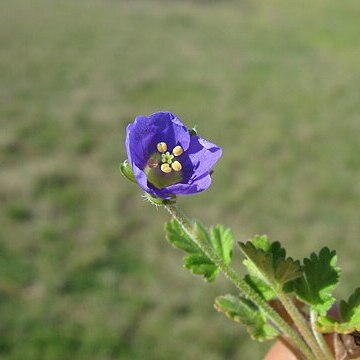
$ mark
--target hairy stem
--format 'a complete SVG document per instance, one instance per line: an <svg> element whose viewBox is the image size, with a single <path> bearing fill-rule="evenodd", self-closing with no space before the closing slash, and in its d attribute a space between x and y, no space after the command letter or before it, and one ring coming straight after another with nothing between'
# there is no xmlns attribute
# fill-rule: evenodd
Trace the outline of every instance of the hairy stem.
<svg viewBox="0 0 360 360"><path fill-rule="evenodd" d="M326 360L330 359L326 357L310 329L308 323L295 305L290 298L286 296L282 290L277 291L277 295L280 301L294 322L299 331L315 355L317 359L322 360Z"/></svg>
<svg viewBox="0 0 360 360"><path fill-rule="evenodd" d="M312 331L316 340L324 354L328 360L335 360L334 356L330 350L328 345L325 340L322 333L316 331L315 327L315 323L317 319L317 314L314 310L310 310L310 319Z"/></svg>
<svg viewBox="0 0 360 360"><path fill-rule="evenodd" d="M204 252L218 267L231 282L239 289L242 294L249 299L256 305L263 310L269 319L273 322L280 332L289 337L297 348L301 351L308 360L312 360L316 359L309 347L308 347L304 341L294 329L257 293L228 266L224 262L222 258L217 254L214 251L210 245L200 237L197 237L194 233L193 227L190 222L181 212L175 204L166 204L165 207L171 215L171 216L177 220L187 234ZM321 356L317 359L323 359ZM310 334L312 338L311 331Z"/></svg>

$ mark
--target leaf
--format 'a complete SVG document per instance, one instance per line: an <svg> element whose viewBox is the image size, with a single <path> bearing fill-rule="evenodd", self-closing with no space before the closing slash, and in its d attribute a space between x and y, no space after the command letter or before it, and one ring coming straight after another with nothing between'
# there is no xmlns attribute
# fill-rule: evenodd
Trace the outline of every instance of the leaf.
<svg viewBox="0 0 360 360"><path fill-rule="evenodd" d="M266 236L256 236L252 241L253 243L249 242L245 243L239 243L240 248L245 256L245 260L243 262L247 269L250 275L257 278L266 283L268 282L264 276L263 271L272 271L272 261L265 250L261 252L262 246L261 248L254 245L260 237L264 240L268 241ZM256 257L257 252L258 254L257 258L255 263L251 260ZM255 264L261 264L260 268Z"/></svg>
<svg viewBox="0 0 360 360"><path fill-rule="evenodd" d="M120 163L119 168L119 169L123 176L124 176L129 180L135 183L137 183L133 172L127 159L122 163Z"/></svg>
<svg viewBox="0 0 360 360"><path fill-rule="evenodd" d="M231 295L227 295L223 296L220 296L215 299L215 304L214 306L217 311L224 313L227 317L236 322L238 322L246 326L247 330L253 339L260 341L269 340L277 336L278 334L277 330L267 322L265 314L255 305L251 301L244 298Z"/></svg>
<svg viewBox="0 0 360 360"><path fill-rule="evenodd" d="M246 258L243 263L247 267L253 283L259 283L260 280L268 287L279 287L283 289L284 285L293 280L301 276L301 271L299 261L295 261L290 257L286 258L286 254L285 249L282 248L279 242L270 243L266 236L257 236L253 239L245 243L239 243L240 248ZM267 294L262 294L265 299ZM259 279L255 280L254 277Z"/></svg>
<svg viewBox="0 0 360 360"><path fill-rule="evenodd" d="M349 297L348 302L344 301L344 300L340 302L340 304L339 308L341 317L344 322L355 324L353 325L357 327L356 330L359 331L360 329L360 288L357 288L351 296Z"/></svg>
<svg viewBox="0 0 360 360"><path fill-rule="evenodd" d="M327 311L335 301L335 299L331 294L339 282L340 269L336 265L337 259L335 251L330 251L326 246L320 250L319 255L312 253L309 258L304 258L303 271L303 276L294 282L294 290L298 298L302 301L308 304L321 315L325 315Z"/></svg>
<svg viewBox="0 0 360 360"><path fill-rule="evenodd" d="M195 237L201 239L209 245L212 246L210 236L207 230L201 222L196 221L194 224L193 229Z"/></svg>
<svg viewBox="0 0 360 360"><path fill-rule="evenodd" d="M271 248L271 244L266 235L257 235L252 239L251 240L252 244L258 249L261 249L265 251L265 252L269 252L270 248Z"/></svg>
<svg viewBox="0 0 360 360"><path fill-rule="evenodd" d="M269 301L277 297L276 296L276 295L272 288L259 278L255 276L247 275L244 277L244 281L255 291L261 296L264 300Z"/></svg>
<svg viewBox="0 0 360 360"><path fill-rule="evenodd" d="M165 225L166 237L169 242L175 247L183 250L188 253L193 254L202 253L198 245L194 243L191 239L184 231L180 224L177 220L173 219Z"/></svg>
<svg viewBox="0 0 360 360"><path fill-rule="evenodd" d="M206 281L212 281L215 279L219 272L217 265L213 263L200 247L194 242L188 234L187 235L177 220L174 219L167 223L165 228L168 241L174 246L186 252L188 255L184 257L184 266L194 274L203 275ZM201 237L213 250L217 254L223 259L226 264L230 264L232 255L233 237L231 230L219 225L210 229L210 233L201 223L196 222L194 226L194 234L196 238Z"/></svg>
<svg viewBox="0 0 360 360"><path fill-rule="evenodd" d="M200 248L189 236L184 230L181 225L177 220L174 219L167 223L165 227L167 240L175 247L185 251L188 255L184 257L184 267L188 269L193 273L199 275L203 275L206 281L213 281L218 273L218 268L207 256ZM207 233L206 230L204 229L205 233L204 237Z"/></svg>
<svg viewBox="0 0 360 360"><path fill-rule="evenodd" d="M184 266L195 274L204 275L206 281L210 282L214 280L219 272L219 270L211 260L204 254L192 254L184 257Z"/></svg>
<svg viewBox="0 0 360 360"><path fill-rule="evenodd" d="M211 227L209 233L207 230L200 222L195 222L194 229L194 233L196 238L200 238L209 245L212 249L224 262L228 266L231 262L232 257L233 241L234 243L233 236L231 229L223 227L222 225L216 225L215 227Z"/></svg>
<svg viewBox="0 0 360 360"><path fill-rule="evenodd" d="M334 332L343 334L347 334L352 333L355 331L360 331L360 288L357 288L354 292L349 298L347 302L343 300L340 302L339 309L341 320L342 321L338 321L330 316L319 316L316 325L317 330L324 333L329 333Z"/></svg>
<svg viewBox="0 0 360 360"><path fill-rule="evenodd" d="M301 272L300 265L299 261L295 261L290 257L285 259L283 259L277 263L275 270L275 277L278 282L282 285L284 285L291 281L296 279L300 277L301 276Z"/></svg>
<svg viewBox="0 0 360 360"><path fill-rule="evenodd" d="M217 225L210 229L210 236L211 242L216 253L221 256L221 257L228 266L231 263L234 238L231 229L223 227L222 225Z"/></svg>

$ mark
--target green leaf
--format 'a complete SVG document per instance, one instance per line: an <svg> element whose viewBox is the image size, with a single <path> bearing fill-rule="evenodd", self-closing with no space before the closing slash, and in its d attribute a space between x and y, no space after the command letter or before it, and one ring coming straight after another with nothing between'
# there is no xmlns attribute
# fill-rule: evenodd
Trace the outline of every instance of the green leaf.
<svg viewBox="0 0 360 360"><path fill-rule="evenodd" d="M239 243L240 248L246 258L244 264L248 270L253 283L256 283L260 284L259 281L263 282L262 288L263 287L267 286L266 291L268 291L268 287L284 289L283 288L285 284L296 279L301 276L300 261L295 261L290 257L286 258L286 251L281 246L279 242L270 243L266 236L257 236L253 239L245 243ZM266 298L267 296L264 292L263 297Z"/></svg>
<svg viewBox="0 0 360 360"><path fill-rule="evenodd" d="M177 220L174 219L167 223L165 228L168 241L174 246L186 252L188 255L184 257L184 266L195 274L203 275L206 281L213 281L219 272L218 267L214 264L197 244L193 242L189 235L185 233L182 227ZM210 229L210 233L201 223L197 222L194 225L194 234L196 238L200 237L223 259L226 264L230 264L232 255L233 237L231 230L218 225Z"/></svg>
<svg viewBox="0 0 360 360"><path fill-rule="evenodd" d="M223 227L222 225L216 225L215 227L211 227L209 233L207 230L200 222L195 222L194 229L194 233L197 239L201 237L204 241L206 241L216 254L223 260L226 265L230 265L232 257L232 253L234 238L231 229Z"/></svg>
<svg viewBox="0 0 360 360"><path fill-rule="evenodd" d="M223 227L222 225L217 225L210 229L210 239L214 249L217 254L221 256L221 257L228 266L231 263L234 238L231 229Z"/></svg>
<svg viewBox="0 0 360 360"><path fill-rule="evenodd" d="M348 302L342 300L339 307L340 313L342 320L348 323L353 323L357 327L356 331L360 329L360 288L357 288L351 296L349 297Z"/></svg>
<svg viewBox="0 0 360 360"><path fill-rule="evenodd" d="M247 269L249 273L244 279L247 284L255 291L267 301L268 301L276 297L276 295L271 287L267 283L266 281L253 263L246 258L243 262ZM266 235L260 236L256 235L252 240L253 245L258 249L262 249L265 251L269 251L271 245Z"/></svg>
<svg viewBox="0 0 360 360"><path fill-rule="evenodd" d="M256 276L247 275L244 277L244 281L255 291L261 296L264 300L269 301L277 297L273 289L269 286L266 283Z"/></svg>
<svg viewBox="0 0 360 360"><path fill-rule="evenodd" d="M174 246L184 251L190 255L184 256L184 267L190 270L194 274L203 275L206 281L210 282L214 280L218 273L218 268L207 256L199 247L189 236L183 229L177 220L174 219L167 223L165 227L167 240ZM207 231L203 228L200 229L205 233L201 236L208 236Z"/></svg>
<svg viewBox="0 0 360 360"><path fill-rule="evenodd" d="M185 251L186 252L191 254L195 254L202 253L198 245L194 243L191 239L184 231L181 225L177 220L174 219L170 221L165 225L166 236L167 240L175 247Z"/></svg>
<svg viewBox="0 0 360 360"><path fill-rule="evenodd" d="M124 176L129 180L135 183L137 183L133 172L128 161L129 160L125 160L122 164L121 162L119 166L120 171L122 174Z"/></svg>
<svg viewBox="0 0 360 360"><path fill-rule="evenodd" d="M318 331L325 333L329 333L334 332L338 333L345 334L351 333L355 331L360 331L360 288L357 288L353 294L349 298L347 302L343 300L340 303L339 309L341 321L337 321L337 320L329 316L319 316L316 325Z"/></svg>
<svg viewBox="0 0 360 360"><path fill-rule="evenodd" d="M289 257L278 262L276 267L275 270L275 277L278 282L282 285L284 285L291 281L296 279L300 277L301 276L301 272L300 265L299 261L295 261L290 257Z"/></svg>
<svg viewBox="0 0 360 360"><path fill-rule="evenodd" d="M194 234L196 238L200 238L204 241L208 243L208 245L212 246L211 241L210 234L201 222L196 221L194 224L193 229Z"/></svg>
<svg viewBox="0 0 360 360"><path fill-rule="evenodd" d="M269 252L271 247L271 244L266 235L257 235L252 239L251 240L252 244L258 249L261 249L265 251L265 252Z"/></svg>
<svg viewBox="0 0 360 360"><path fill-rule="evenodd" d="M224 313L227 317L236 322L238 322L246 326L247 330L253 339L260 341L269 340L277 336L278 334L277 330L267 322L266 316L264 314L260 309L249 300L242 297L236 297L232 295L226 295L224 296L220 296L215 299L215 309L220 312Z"/></svg>
<svg viewBox="0 0 360 360"><path fill-rule="evenodd" d="M331 294L339 282L340 269L336 265L337 259L335 251L330 251L326 246L320 250L319 255L312 253L309 258L304 258L303 270L303 274L301 278L297 279L294 283L294 290L298 298L302 301L308 304L321 315L325 315L327 311L335 301L335 298Z"/></svg>
<svg viewBox="0 0 360 360"><path fill-rule="evenodd" d="M264 248L259 248L255 245L260 236L256 236L251 242L243 243L239 243L240 248L245 256L245 260L243 262L247 269L249 273L252 277L257 278L266 283L267 283L266 277L264 277L263 272L265 267L267 267L266 271L272 271L272 261L265 250L263 251L259 250ZM261 236L261 240L265 240L268 241L266 236ZM258 251L258 256L255 262L252 259L256 257ZM256 265L261 263L261 267ZM262 245L265 241L261 241Z"/></svg>
<svg viewBox="0 0 360 360"><path fill-rule="evenodd" d="M219 272L219 270L211 260L204 254L192 254L184 257L184 266L195 274L204 275L206 281L210 282L214 280Z"/></svg>

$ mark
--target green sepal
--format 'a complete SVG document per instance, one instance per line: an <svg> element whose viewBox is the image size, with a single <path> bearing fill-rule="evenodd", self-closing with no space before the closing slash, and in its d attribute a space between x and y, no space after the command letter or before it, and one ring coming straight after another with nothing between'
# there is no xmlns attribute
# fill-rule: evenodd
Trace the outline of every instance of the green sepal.
<svg viewBox="0 0 360 360"><path fill-rule="evenodd" d="M195 136L199 133L198 132L196 128L196 126L194 126L194 127L188 130L188 131L190 135L191 136Z"/></svg>
<svg viewBox="0 0 360 360"><path fill-rule="evenodd" d="M339 314L342 320L338 321L330 316L319 316L317 320L316 327L317 331L324 333L330 333L334 332L343 334L347 334L352 333L356 331L360 331L360 288L357 288L354 292L349 298L347 302L343 300L340 302L339 309Z"/></svg>
<svg viewBox="0 0 360 360"><path fill-rule="evenodd" d="M144 196L147 201L156 206L168 205L175 204L176 202L176 196L174 195L169 199L164 199L153 196L152 195L148 193L144 193Z"/></svg>
<svg viewBox="0 0 360 360"><path fill-rule="evenodd" d="M126 160L122 163L120 163L119 168L119 169L123 176L127 178L129 180L135 183L137 183L136 179L135 178L134 174L128 161L129 160Z"/></svg>
<svg viewBox="0 0 360 360"><path fill-rule="evenodd" d="M283 290L285 285L289 282L301 277L301 270L299 261L295 261L290 257L286 257L286 252L284 248L282 248L279 242L270 243L266 236L257 236L251 240L245 243L239 243L240 248L246 258L243 263L248 269L250 276L257 278L270 288ZM261 295L265 298L269 296L266 293ZM261 288L259 286L257 291L261 292ZM268 293L268 288L265 289Z"/></svg>
<svg viewBox="0 0 360 360"><path fill-rule="evenodd" d="M206 281L210 282L214 280L220 271L215 263L212 262L204 252L191 238L184 230L177 220L174 219L167 223L165 227L167 240L174 246L186 252L188 255L184 257L184 267L188 269L193 273L199 275L203 275ZM219 225L212 228L208 231L201 223L197 222L193 226L195 238L200 237L207 242L217 255L221 257L226 264L230 264L231 260L233 243L233 236L231 230Z"/></svg>
<svg viewBox="0 0 360 360"><path fill-rule="evenodd" d="M303 302L311 306L311 308L321 315L325 315L327 311L331 306L335 300L331 293L336 287L339 281L340 269L336 266L337 260L336 251L330 251L326 246L320 250L319 254L312 253L309 258L305 258L302 267L303 272L302 277L294 281L294 290L297 297Z"/></svg>
<svg viewBox="0 0 360 360"><path fill-rule="evenodd" d="M225 314L229 318L234 321L242 324L246 326L246 328L252 339L260 341L270 340L278 336L278 331L271 325L267 321L265 314L253 303L249 300L242 297L238 297L231 295L227 295L216 297L214 306L216 310Z"/></svg>

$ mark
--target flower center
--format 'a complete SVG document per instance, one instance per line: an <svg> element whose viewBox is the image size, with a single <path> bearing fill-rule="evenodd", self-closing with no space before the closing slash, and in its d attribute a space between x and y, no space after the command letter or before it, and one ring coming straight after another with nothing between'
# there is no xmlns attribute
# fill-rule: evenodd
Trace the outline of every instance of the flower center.
<svg viewBox="0 0 360 360"><path fill-rule="evenodd" d="M173 155L168 152L161 154L161 159L162 163L164 163L171 164L173 159L174 159L174 155Z"/></svg>
<svg viewBox="0 0 360 360"><path fill-rule="evenodd" d="M172 170L176 172L177 172L181 171L182 167L181 163L177 160L173 161L175 157L176 157L180 156L183 152L183 148L179 145L175 146L173 150L172 151L172 155L168 150L167 152L168 147L166 143L165 142L161 142L157 144L157 149L161 155L161 163L162 163L160 167L161 171L167 174L171 172Z"/></svg>
<svg viewBox="0 0 360 360"><path fill-rule="evenodd" d="M168 150L168 146L166 142L159 142L156 146L157 152L154 153L148 161L146 166L144 170L146 174L149 181L154 185L159 188L171 185L179 182L182 178L182 164L176 158L183 154L184 150L180 145L174 147L170 153Z"/></svg>

